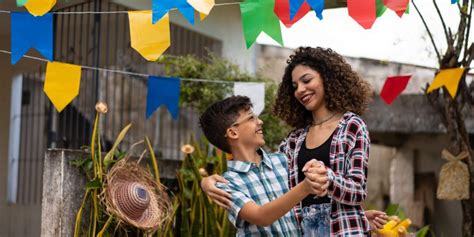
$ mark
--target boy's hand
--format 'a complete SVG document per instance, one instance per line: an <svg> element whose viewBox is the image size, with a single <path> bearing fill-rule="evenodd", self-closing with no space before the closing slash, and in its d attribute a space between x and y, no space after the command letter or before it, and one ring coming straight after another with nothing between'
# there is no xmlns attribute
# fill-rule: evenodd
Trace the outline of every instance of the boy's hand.
<svg viewBox="0 0 474 237"><path fill-rule="evenodd" d="M306 178L301 182L303 182L308 193L313 194L317 196L321 196L321 197L326 195L327 193L327 188L325 189L319 188L315 188L314 186L315 184L311 182L308 178Z"/></svg>
<svg viewBox="0 0 474 237"><path fill-rule="evenodd" d="M329 185L329 182L326 168L323 163L314 159L313 159L308 162L307 162L303 168L303 172L305 172L305 175L312 187L313 191L312 193L313 193L319 196L325 196L327 193L327 189Z"/></svg>
<svg viewBox="0 0 474 237"><path fill-rule="evenodd" d="M228 181L220 175L215 174L208 177L204 177L201 182L201 187L202 189L211 199L213 201L219 206L225 209L230 209L232 201L231 200L231 195L228 193L216 187L216 182L228 183Z"/></svg>

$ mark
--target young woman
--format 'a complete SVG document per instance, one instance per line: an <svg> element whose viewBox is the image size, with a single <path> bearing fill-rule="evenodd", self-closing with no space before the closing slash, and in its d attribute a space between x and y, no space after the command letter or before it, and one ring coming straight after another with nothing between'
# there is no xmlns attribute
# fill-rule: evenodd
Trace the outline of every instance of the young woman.
<svg viewBox="0 0 474 237"><path fill-rule="evenodd" d="M369 222L361 205L365 200L367 192L367 173L370 142L367 127L360 116L366 109L372 93L369 84L357 75L343 57L330 49L305 47L300 47L290 56L278 93L274 110L276 115L295 128L281 143L279 150L287 155L290 179L289 183L290 189L306 177L312 181L313 188L319 191L317 196L310 195L294 208L305 236L365 236L369 234ZM214 188L215 181L223 181L221 177L212 176L202 181L203 190L220 205L225 206L229 197ZM385 222L386 218L383 213L369 212L373 226L379 226ZM315 159L326 165L318 168L303 169L305 162Z"/></svg>

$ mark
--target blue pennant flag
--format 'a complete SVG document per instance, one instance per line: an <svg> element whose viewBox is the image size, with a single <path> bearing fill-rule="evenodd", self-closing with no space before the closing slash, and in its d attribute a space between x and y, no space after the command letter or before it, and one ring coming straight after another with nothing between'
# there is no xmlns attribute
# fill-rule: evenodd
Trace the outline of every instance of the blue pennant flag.
<svg viewBox="0 0 474 237"><path fill-rule="evenodd" d="M324 0L289 0L290 2L290 19L291 21L301 7L305 1L308 3L315 12L317 17L321 20L323 19L322 12L324 9Z"/></svg>
<svg viewBox="0 0 474 237"><path fill-rule="evenodd" d="M53 61L53 15L49 13L42 16L36 17L27 12L11 12L10 17L11 15L11 63L12 65L16 64L21 57L31 48L34 48L40 52L44 57L50 61Z"/></svg>
<svg viewBox="0 0 474 237"><path fill-rule="evenodd" d="M290 9L290 20L293 20L294 17L298 11L301 7L305 0L287 0L289 1Z"/></svg>
<svg viewBox="0 0 474 237"><path fill-rule="evenodd" d="M146 115L147 120L152 114L155 110L164 104L175 120L177 119L178 115L179 108L180 86L180 78L163 77L149 76L147 84L148 84Z"/></svg>
<svg viewBox="0 0 474 237"><path fill-rule="evenodd" d="M317 17L321 20L323 19L322 13L324 9L324 0L306 0L307 2L315 12Z"/></svg>
<svg viewBox="0 0 474 237"><path fill-rule="evenodd" d="M451 0L451 4L456 4L458 1L459 0Z"/></svg>
<svg viewBox="0 0 474 237"><path fill-rule="evenodd" d="M152 0L152 23L154 24L159 20L173 8L177 8L192 25L194 25L194 8L186 1L188 0Z"/></svg>

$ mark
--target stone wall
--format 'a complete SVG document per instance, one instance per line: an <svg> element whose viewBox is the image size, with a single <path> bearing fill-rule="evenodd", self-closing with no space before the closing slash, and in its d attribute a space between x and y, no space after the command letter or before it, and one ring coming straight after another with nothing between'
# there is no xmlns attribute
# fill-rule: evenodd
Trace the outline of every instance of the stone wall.
<svg viewBox="0 0 474 237"><path fill-rule="evenodd" d="M84 197L85 185L87 181L86 177L81 173L79 169L71 164L71 161L84 158L88 153L75 150L51 149L46 152L44 164L43 179L42 216L41 214L41 236L47 237L70 236L74 236L74 228L77 211ZM180 164L178 161L164 160L159 160L158 163L161 178L175 178L177 170Z"/></svg>

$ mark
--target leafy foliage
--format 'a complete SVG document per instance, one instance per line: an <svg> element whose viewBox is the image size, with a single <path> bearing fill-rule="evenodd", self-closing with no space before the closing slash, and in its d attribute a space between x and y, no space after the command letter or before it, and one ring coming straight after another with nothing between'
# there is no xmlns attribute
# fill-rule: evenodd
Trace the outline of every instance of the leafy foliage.
<svg viewBox="0 0 474 237"><path fill-rule="evenodd" d="M226 154L212 149L208 142L204 140L198 142L193 139L192 143L195 148L193 153L187 154L177 175L179 190L173 197L172 214L161 229L152 236L216 236L221 237L235 235L235 230L228 220L226 211L214 204L210 200L201 190L200 183L202 176L208 173L223 173L226 169ZM126 152L118 151L117 147L124 138L131 125L127 125L118 135L113 147L103 158L101 153L99 120L100 114L98 113L95 118L93 137L88 154L85 158L72 161L71 164L81 169L88 180L84 188L84 196L80 207L77 211L74 236L150 236L146 232L122 223L113 215L107 212L101 194L103 194L106 187L103 178L114 163L126 156ZM149 139L145 137L145 146L150 154L149 171L154 175L156 183L161 184L157 160ZM139 143L132 145L130 149Z"/></svg>
<svg viewBox="0 0 474 237"><path fill-rule="evenodd" d="M235 228L232 226L227 217L227 211L212 203L206 194L200 189L200 183L202 176L206 176L209 173L223 173L226 169L226 154L215 150L209 150L213 148L204 139L199 142L193 139L191 143L195 149L193 153L187 154L177 175L179 186L179 191L174 198L173 205L173 219L176 227L174 231L170 232L171 224L165 228L166 236L211 236L222 237L235 235Z"/></svg>
<svg viewBox="0 0 474 237"><path fill-rule="evenodd" d="M279 119L275 117L271 114L272 106L276 96L277 84L273 81L258 74L254 76L244 72L236 65L224 59L212 55L206 60L199 59L194 56L188 55L189 56L171 57L163 57L160 62L165 65L165 71L166 75L174 77L213 80L230 83L214 83L194 81L182 81L180 100L180 105L196 109L201 114L208 106L217 101L223 99L234 91L232 82L265 82L265 108L260 117L264 123L265 138L267 145L270 149L275 150L282 138L286 136L290 129L290 127L286 125Z"/></svg>

